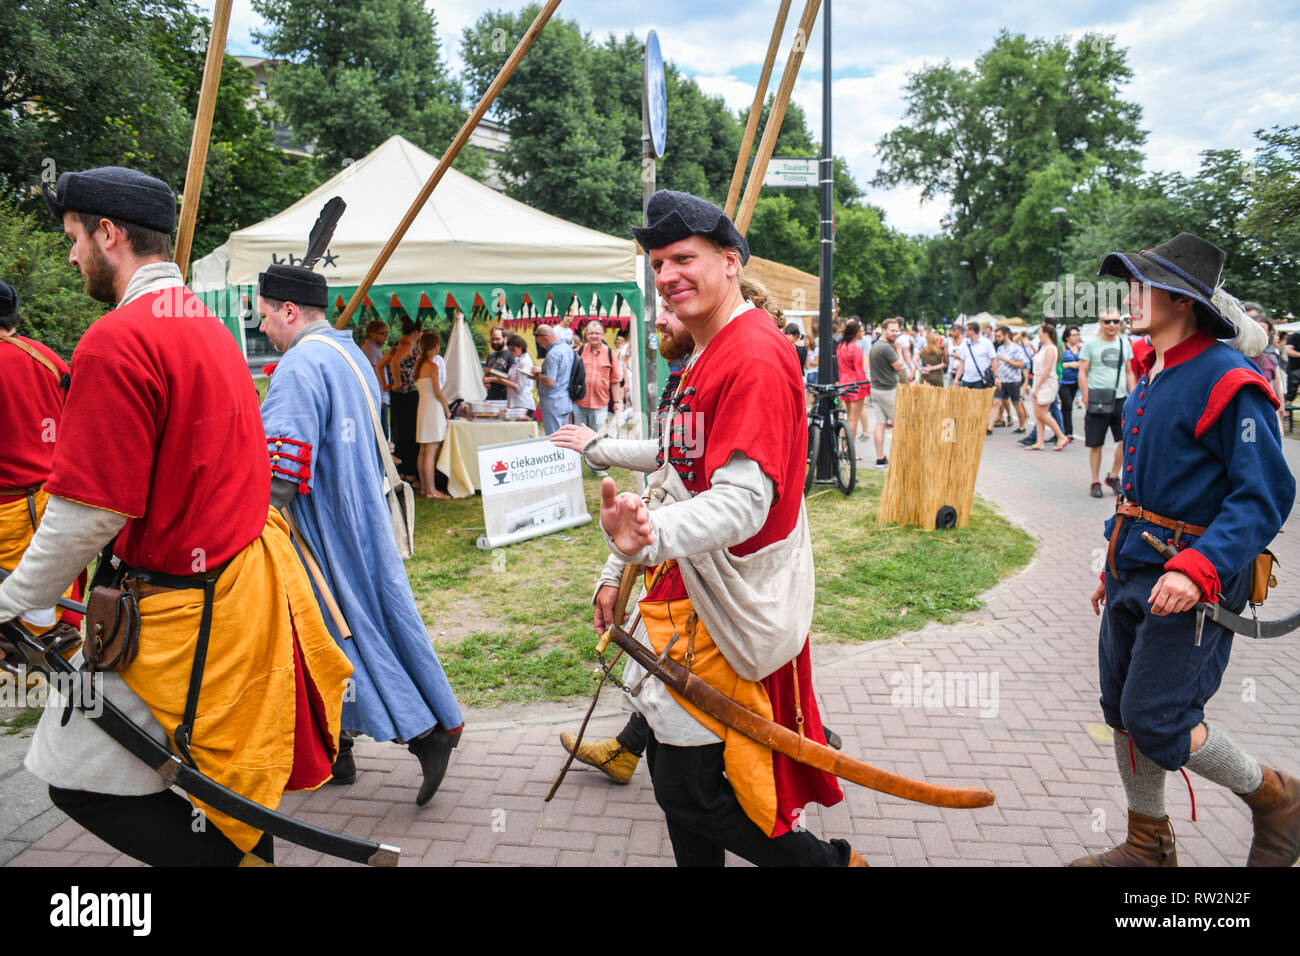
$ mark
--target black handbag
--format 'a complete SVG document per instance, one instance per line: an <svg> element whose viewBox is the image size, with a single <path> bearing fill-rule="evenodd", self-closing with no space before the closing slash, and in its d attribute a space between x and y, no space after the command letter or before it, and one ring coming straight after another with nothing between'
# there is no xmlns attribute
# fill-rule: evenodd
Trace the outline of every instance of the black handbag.
<svg viewBox="0 0 1300 956"><path fill-rule="evenodd" d="M969 342L968 341L967 347L973 363L980 374L983 388L994 388L996 384L995 376L992 367L985 369L981 369L977 359Z"/></svg>
<svg viewBox="0 0 1300 956"><path fill-rule="evenodd" d="M1108 416L1112 415L1115 409L1117 391L1124 365L1123 348L1123 341L1120 340L1120 352L1115 387L1111 389L1089 389L1087 414L1103 415Z"/></svg>

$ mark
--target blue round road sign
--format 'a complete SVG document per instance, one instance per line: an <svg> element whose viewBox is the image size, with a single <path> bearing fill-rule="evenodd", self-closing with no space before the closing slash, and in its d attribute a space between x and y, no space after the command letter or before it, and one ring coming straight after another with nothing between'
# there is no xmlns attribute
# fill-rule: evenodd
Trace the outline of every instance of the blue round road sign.
<svg viewBox="0 0 1300 956"><path fill-rule="evenodd" d="M644 78L644 93L649 129L653 148L656 156L664 155L666 141L666 88L662 56L656 32L652 30L648 34L645 49L643 74Z"/></svg>

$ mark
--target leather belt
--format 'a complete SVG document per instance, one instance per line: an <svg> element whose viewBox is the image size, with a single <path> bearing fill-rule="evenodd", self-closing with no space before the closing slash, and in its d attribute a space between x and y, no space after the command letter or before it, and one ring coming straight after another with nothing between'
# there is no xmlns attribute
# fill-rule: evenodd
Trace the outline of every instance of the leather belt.
<svg viewBox="0 0 1300 956"><path fill-rule="evenodd" d="M1107 560L1110 572L1117 581L1121 579L1115 564L1115 555L1118 541L1126 518L1148 522L1174 532L1174 545L1177 546L1183 534L1203 536L1208 528L1186 522L1174 520L1152 512L1138 505L1121 500L1116 505L1116 518L1108 545Z"/></svg>
<svg viewBox="0 0 1300 956"><path fill-rule="evenodd" d="M37 528L39 524L34 495L43 488L43 482L29 486L13 489L0 489L0 503L8 503L25 498L27 502L29 515L33 530Z"/></svg>
<svg viewBox="0 0 1300 956"><path fill-rule="evenodd" d="M217 581L233 559L229 559L206 573L186 576L174 575L134 567L122 563L118 572L133 581L138 599L158 594L168 590L204 589L206 581Z"/></svg>
<svg viewBox="0 0 1300 956"><path fill-rule="evenodd" d="M1203 536L1208 528L1186 522L1174 520L1154 513L1130 502L1120 502L1115 509L1117 514L1137 520L1145 521L1174 532L1179 538L1183 534L1198 536Z"/></svg>
<svg viewBox="0 0 1300 956"><path fill-rule="evenodd" d="M31 486L16 488L4 488L0 489L0 497L24 497L41 489L43 484L39 483Z"/></svg>

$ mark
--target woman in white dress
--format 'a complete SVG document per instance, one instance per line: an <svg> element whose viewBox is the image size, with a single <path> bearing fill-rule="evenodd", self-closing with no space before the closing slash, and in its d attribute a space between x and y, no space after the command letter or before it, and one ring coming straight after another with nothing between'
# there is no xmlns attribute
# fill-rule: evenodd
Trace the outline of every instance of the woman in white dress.
<svg viewBox="0 0 1300 956"><path fill-rule="evenodd" d="M437 488L438 475L436 464L441 445L446 436L450 411L442 389L446 376L445 360L440 354L440 336L435 332L425 332L420 339L420 359L416 367L415 377L419 400L416 428L416 440L419 444L418 469L422 494L427 498L448 499L449 495Z"/></svg>
<svg viewBox="0 0 1300 956"><path fill-rule="evenodd" d="M1056 437L1055 451L1062 451L1070 442L1071 438L1066 436L1051 414L1050 409L1058 394L1059 384L1056 368L1058 349L1055 326L1045 322L1039 329L1040 346L1033 359L1032 403L1037 423L1037 443L1026 447L1030 450L1043 450L1046 432L1050 429Z"/></svg>

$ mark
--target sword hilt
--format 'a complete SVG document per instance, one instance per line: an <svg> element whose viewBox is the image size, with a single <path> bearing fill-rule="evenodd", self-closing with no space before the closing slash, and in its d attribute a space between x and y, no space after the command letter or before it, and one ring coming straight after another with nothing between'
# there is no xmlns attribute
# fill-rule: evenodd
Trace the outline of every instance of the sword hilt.
<svg viewBox="0 0 1300 956"><path fill-rule="evenodd" d="M626 615L627 607L634 589L641 566L636 564L626 564L623 569L612 613L611 627L621 625ZM598 655L602 655L609 645L611 637L611 628L607 628L598 641L596 651Z"/></svg>

